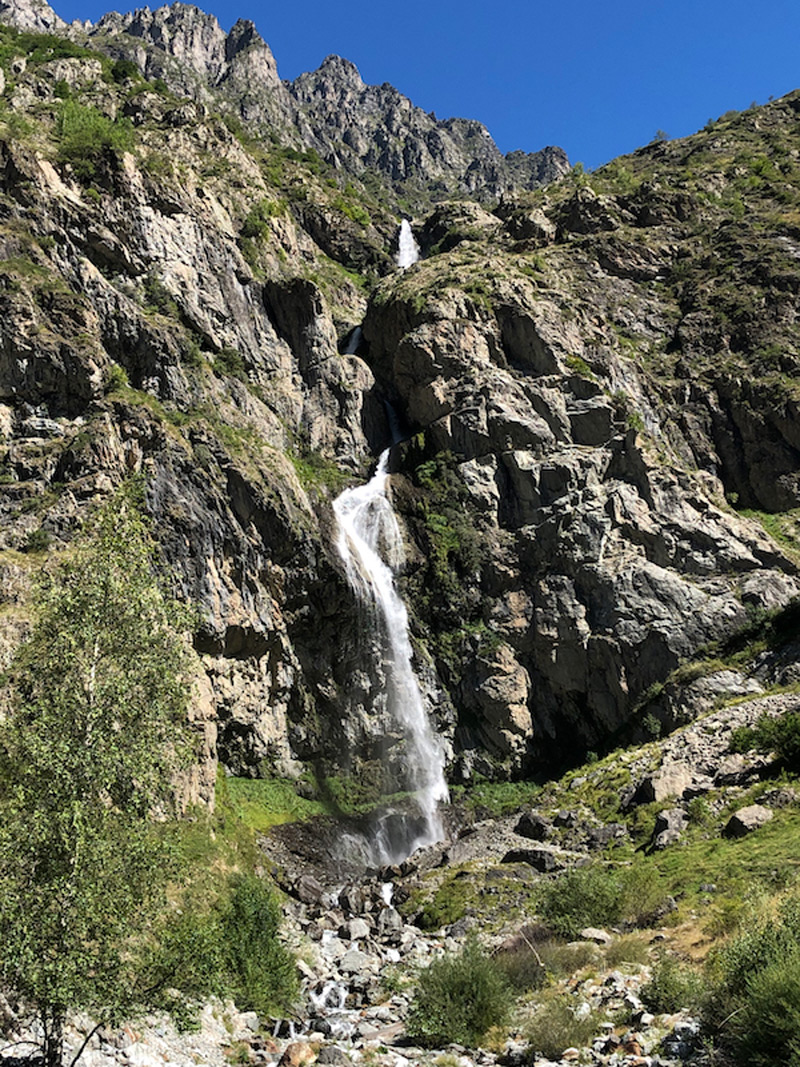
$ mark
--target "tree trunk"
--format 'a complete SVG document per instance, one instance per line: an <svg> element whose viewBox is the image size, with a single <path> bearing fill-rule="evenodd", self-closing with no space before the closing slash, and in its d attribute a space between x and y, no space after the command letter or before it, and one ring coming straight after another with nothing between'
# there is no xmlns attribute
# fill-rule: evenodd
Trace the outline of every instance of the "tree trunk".
<svg viewBox="0 0 800 1067"><path fill-rule="evenodd" d="M63 1009L51 1006L41 1009L41 1019L43 1027L43 1051L44 1067L63 1067L63 1057L65 1014Z"/></svg>

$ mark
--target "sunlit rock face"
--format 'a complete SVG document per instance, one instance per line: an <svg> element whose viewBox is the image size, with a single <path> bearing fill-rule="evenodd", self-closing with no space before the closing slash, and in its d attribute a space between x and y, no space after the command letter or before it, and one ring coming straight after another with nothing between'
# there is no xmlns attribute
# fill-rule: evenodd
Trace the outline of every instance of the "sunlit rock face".
<svg viewBox="0 0 800 1067"><path fill-rule="evenodd" d="M279 82L269 50L247 23L225 34L212 17L178 6L70 28L75 41L135 57L141 68L189 94L176 97L156 82L114 81L99 57L18 58L8 98L17 134L0 133L0 584L3 663L25 632L27 589L45 554L66 548L96 503L129 474L142 474L167 583L198 610L193 640L201 683L196 700L205 769L190 789L208 796L217 757L236 775L285 774L367 783L374 795L402 786L408 744L376 696L388 683L382 638L369 630L336 548L333 502L347 485L364 485L381 450L396 436L387 484L406 554L396 582L409 616L412 665L432 726L443 739L450 779L544 772L634 728L656 689L703 646L729 638L761 611L781 608L797 593L796 563L745 509L778 514L789 533L800 498L797 380L797 238L774 219L793 186L747 185L729 166L741 137L760 136L747 114L687 141L653 146L595 176L572 175L539 193L515 194L479 126L426 120L393 89L365 87L353 65L333 59L291 88ZM452 192L467 172L478 202L459 199L428 210L430 188L419 184L412 228L421 258L397 265L401 214L351 176L324 163L336 139L343 160L404 183L435 172ZM59 138L65 87L110 138L103 150L75 159ZM766 106L756 117L790 153L796 149L796 95ZM432 145L428 157L380 160L375 144L390 131L416 130ZM273 130L277 144L256 140L217 113L226 101ZM670 691L656 710L665 722L691 717L699 701ZM18 4L5 17L45 29L49 8ZM347 148L348 125L369 104L372 125ZM128 134L115 146L107 127L118 119ZM341 106L342 129L322 123Z"/></svg>

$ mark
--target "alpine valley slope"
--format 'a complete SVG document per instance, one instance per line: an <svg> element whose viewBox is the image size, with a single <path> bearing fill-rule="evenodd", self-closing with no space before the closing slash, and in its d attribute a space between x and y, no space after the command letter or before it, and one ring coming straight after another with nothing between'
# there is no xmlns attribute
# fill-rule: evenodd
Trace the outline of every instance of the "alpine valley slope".
<svg viewBox="0 0 800 1067"><path fill-rule="evenodd" d="M353 775L379 794L402 781L404 752L385 705L379 656L365 656L366 636L334 546L331 500L349 480L361 480L389 436L383 401L391 400L411 434L395 455L394 498L405 524L409 561L401 584L410 608L421 687L448 748L450 777L530 775L607 747L621 732L694 714L691 700L652 698L681 664L789 602L798 590L794 527L798 498L797 312L800 289L800 95L725 117L686 141L652 145L589 176L575 170L540 191L514 192L477 167L466 191L459 160L444 186L476 197L439 204L416 225L424 260L402 273L392 269L396 187L419 173L411 149L406 170L378 161L370 145L389 131L378 122L363 145L350 145L345 126L322 133L314 126L321 71L287 88L275 78L249 109L243 86L254 83L225 51L266 69L268 48L241 24L226 45L214 20L184 5L66 30L44 5L15 1L4 14L25 31L0 27L0 584L3 657L25 632L27 587L48 554L64 549L94 503L131 472L143 472L165 569L203 617L195 635L200 695L194 707L204 748L193 796L210 800L217 757L236 775ZM339 59L322 67L354 90L356 74ZM158 67L154 58L163 27L176 29ZM222 85L243 118L221 117ZM342 355L355 326L364 321L358 353ZM346 170L372 167L376 181L354 180ZM747 688L743 676L729 672L729 692ZM432 196L430 182L415 194L420 209Z"/></svg>

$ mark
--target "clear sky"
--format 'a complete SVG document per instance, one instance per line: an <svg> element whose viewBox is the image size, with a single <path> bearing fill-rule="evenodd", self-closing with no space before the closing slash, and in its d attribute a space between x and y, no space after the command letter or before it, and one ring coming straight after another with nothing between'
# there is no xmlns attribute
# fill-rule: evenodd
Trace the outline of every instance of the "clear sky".
<svg viewBox="0 0 800 1067"><path fill-rule="evenodd" d="M390 82L419 106L441 118L456 116L478 119L486 124L502 151L535 150L549 143L563 146L571 160L591 168L652 140L658 129L673 137L686 136L729 109L739 110L800 87L800 3L796 0L570 0L402 0L390 4L382 0L287 0L275 5L251 0L208 0L198 5L216 15L227 30L239 17L252 19L275 54L281 76L290 79L317 66L331 52L356 62L366 83ZM52 4L63 19L97 18L111 7L111 0L57 0Z"/></svg>

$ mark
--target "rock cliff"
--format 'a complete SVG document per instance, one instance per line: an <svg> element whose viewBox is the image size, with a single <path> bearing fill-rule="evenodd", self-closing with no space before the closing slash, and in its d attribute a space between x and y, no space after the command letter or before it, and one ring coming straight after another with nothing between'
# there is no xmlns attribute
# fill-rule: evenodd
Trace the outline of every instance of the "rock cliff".
<svg viewBox="0 0 800 1067"><path fill-rule="evenodd" d="M539 192L528 187L564 168L561 156L503 160L479 123L435 121L390 88L364 86L353 66L333 57L288 88L279 81L269 49L245 22L225 35L214 19L184 5L104 19L53 38L27 32L59 29L45 6L14 3L0 9L24 34L0 25L0 64L5 82L0 122L0 584L3 657L26 630L25 586L50 553L65 551L92 504L131 472L142 472L165 568L180 596L197 605L198 715L207 757L194 792L210 797L216 756L235 774L343 775L382 790L396 785L404 754L381 696L381 664L333 549L331 500L345 484L362 478L390 435L383 402L390 400L409 435L394 456L394 499L405 525L408 559L403 576L425 696L449 749L451 777L535 774L663 722L692 718L697 703L681 696L680 671L711 647L719 649L797 594L796 512L798 501L797 310L800 291L798 94L720 121L686 141L652 145L589 176L574 171ZM348 176L376 171L426 204L433 189L475 196L437 205L417 226L424 259L403 273L393 268L391 199ZM791 671L782 661L765 685ZM249 126L230 121L233 102ZM268 125L273 141L253 136Z"/></svg>

